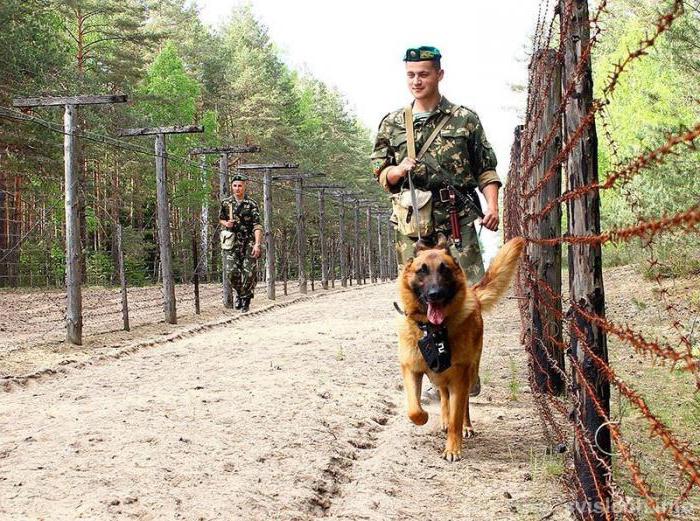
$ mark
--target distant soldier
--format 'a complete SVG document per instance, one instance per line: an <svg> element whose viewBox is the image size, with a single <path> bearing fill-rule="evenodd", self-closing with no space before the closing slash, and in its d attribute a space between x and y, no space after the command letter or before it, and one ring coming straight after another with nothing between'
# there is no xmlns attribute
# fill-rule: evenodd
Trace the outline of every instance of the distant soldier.
<svg viewBox="0 0 700 521"><path fill-rule="evenodd" d="M236 291L235 308L244 312L248 311L257 281L256 264L255 260L261 256L262 229L259 209L257 203L246 196L246 191L248 178L240 173L232 177L231 188L231 196L222 200L219 221L222 227L221 236L222 255L224 268L232 287Z"/></svg>

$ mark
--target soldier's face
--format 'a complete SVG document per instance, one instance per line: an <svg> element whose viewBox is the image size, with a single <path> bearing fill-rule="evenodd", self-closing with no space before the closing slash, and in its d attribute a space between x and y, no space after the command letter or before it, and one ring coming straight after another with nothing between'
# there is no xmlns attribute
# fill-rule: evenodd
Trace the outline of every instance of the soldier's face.
<svg viewBox="0 0 700 521"><path fill-rule="evenodd" d="M246 189L246 183L243 181L233 181L231 185L231 190L233 195L239 199L243 197L245 193Z"/></svg>
<svg viewBox="0 0 700 521"><path fill-rule="evenodd" d="M428 99L434 96L438 93L438 83L442 80L444 73L443 69L437 70L431 61L421 61L417 62L406 62L406 75L409 89L415 99Z"/></svg>

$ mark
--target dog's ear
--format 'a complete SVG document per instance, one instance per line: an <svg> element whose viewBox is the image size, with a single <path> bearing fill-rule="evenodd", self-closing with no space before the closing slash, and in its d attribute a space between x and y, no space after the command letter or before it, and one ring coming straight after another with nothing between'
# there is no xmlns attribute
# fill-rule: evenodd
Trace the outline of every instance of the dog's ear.
<svg viewBox="0 0 700 521"><path fill-rule="evenodd" d="M414 250L416 254L422 251L432 249L433 247L432 243L430 243L423 239L421 239L416 242L414 246Z"/></svg>
<svg viewBox="0 0 700 521"><path fill-rule="evenodd" d="M447 238L444 234L440 233L438 233L438 238L437 242L434 247L436 249L442 249L448 252L449 252L449 250Z"/></svg>

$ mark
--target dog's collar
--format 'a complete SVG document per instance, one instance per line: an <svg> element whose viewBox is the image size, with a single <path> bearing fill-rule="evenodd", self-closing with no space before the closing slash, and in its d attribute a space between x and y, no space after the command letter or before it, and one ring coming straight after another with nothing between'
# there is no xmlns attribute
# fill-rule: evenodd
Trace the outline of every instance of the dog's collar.
<svg viewBox="0 0 700 521"><path fill-rule="evenodd" d="M416 324L418 328L422 330L425 333L429 328L432 329L444 327L445 326L436 326L428 322L422 322L411 318ZM410 318L406 312L400 308L399 304L394 300L393 305L395 309L400 315Z"/></svg>
<svg viewBox="0 0 700 521"><path fill-rule="evenodd" d="M451 364L451 355L448 340L447 326L443 325L437 326L429 322L421 322L414 320L417 326L423 333L423 337L419 339L417 345L426 363L432 372L439 373L449 368ZM407 317L409 316L400 307L397 302L393 302L394 307L398 313Z"/></svg>

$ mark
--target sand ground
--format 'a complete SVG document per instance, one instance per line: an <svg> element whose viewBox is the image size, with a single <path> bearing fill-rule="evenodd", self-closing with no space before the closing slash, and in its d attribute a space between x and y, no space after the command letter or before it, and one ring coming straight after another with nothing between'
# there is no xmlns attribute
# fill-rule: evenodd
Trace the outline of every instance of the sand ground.
<svg viewBox="0 0 700 521"><path fill-rule="evenodd" d="M465 441L464 460L450 464L439 458L445 438L438 425L438 403L427 404L431 417L425 426L416 427L407 420L396 352L394 284L379 284L338 291L303 299L164 342L140 343L112 355L64 365L62 372L44 371L44 377L6 386L0 397L0 518L7 519L373 519L470 520L568 518L561 508L551 509L561 501L561 484L538 477L533 463L544 453L545 443L527 386L525 353L519 343L519 321L514 300L504 300L488 319L482 369L483 394L472 400L472 417L478 437Z"/></svg>

